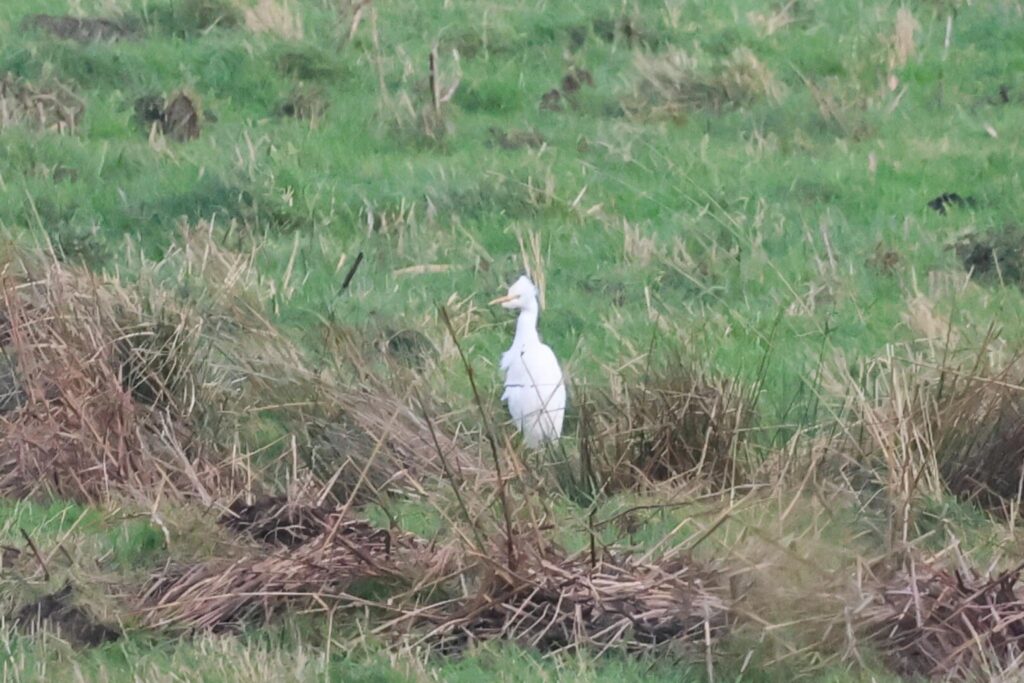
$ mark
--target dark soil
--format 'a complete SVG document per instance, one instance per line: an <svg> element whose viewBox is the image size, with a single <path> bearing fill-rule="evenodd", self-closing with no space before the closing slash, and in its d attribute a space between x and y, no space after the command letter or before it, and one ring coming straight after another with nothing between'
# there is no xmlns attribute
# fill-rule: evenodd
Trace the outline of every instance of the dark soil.
<svg viewBox="0 0 1024 683"><path fill-rule="evenodd" d="M160 95L151 94L137 98L134 103L134 111L136 122L147 130L156 122L162 122L165 103L164 98Z"/></svg>
<svg viewBox="0 0 1024 683"><path fill-rule="evenodd" d="M320 89L313 87L301 87L295 89L289 98L281 104L279 111L281 115L298 119L316 122L322 119L328 107L328 103L324 94Z"/></svg>
<svg viewBox="0 0 1024 683"><path fill-rule="evenodd" d="M200 136L201 128L201 115L198 104L195 100L183 92L178 92L169 102L163 111L162 124L164 134L173 139L182 142L193 140Z"/></svg>
<svg viewBox="0 0 1024 683"><path fill-rule="evenodd" d="M420 369L427 361L438 358L438 351L432 342L425 335L415 330L405 329L393 332L388 331L383 350L391 357L403 364Z"/></svg>
<svg viewBox="0 0 1024 683"><path fill-rule="evenodd" d="M117 640L121 635L120 631L97 621L82 609L72 604L74 590L69 582L58 591L23 606L13 617L14 624L21 630L31 633L44 629L52 631L76 647L94 647L104 643Z"/></svg>
<svg viewBox="0 0 1024 683"><path fill-rule="evenodd" d="M241 500L236 501L229 506L229 512L220 518L219 523L232 530L248 535L261 542L289 547L296 547L322 533L330 528L330 514L328 510L312 506L291 503L283 496L267 496L249 504Z"/></svg>
<svg viewBox="0 0 1024 683"><path fill-rule="evenodd" d="M547 91L542 97L539 105L541 110L552 111L562 111L563 108L561 100L562 100L561 92L557 88Z"/></svg>
<svg viewBox="0 0 1024 683"><path fill-rule="evenodd" d="M973 277L981 279L994 279L1001 283L1024 286L1024 228L1017 226L1008 226L1001 232L967 235L955 244L955 252L963 267Z"/></svg>
<svg viewBox="0 0 1024 683"><path fill-rule="evenodd" d="M952 193L944 193L933 199L928 202L927 206L932 209L943 215L947 213L947 208L951 206L962 207L975 207L976 201L971 197L965 198L954 192Z"/></svg>

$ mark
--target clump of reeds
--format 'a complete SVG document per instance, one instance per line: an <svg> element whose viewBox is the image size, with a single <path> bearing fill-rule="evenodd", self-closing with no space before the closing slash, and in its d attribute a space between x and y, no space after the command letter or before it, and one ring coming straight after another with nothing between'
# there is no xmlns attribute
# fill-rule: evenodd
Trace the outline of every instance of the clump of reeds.
<svg viewBox="0 0 1024 683"><path fill-rule="evenodd" d="M875 361L863 373L873 379L869 382L851 380L843 384L852 395L854 428L846 430L851 440L845 449L850 469L856 469L879 485L890 505L892 541L904 544L914 535L916 503L927 496L936 499L949 492L993 510L1019 510L1021 485L1024 476L1024 429L1020 426L1024 410L1024 392L1018 379L1018 362L1013 359L996 368L988 361L987 341L981 351L956 363L941 358L933 361L922 355L901 360L891 354ZM945 356L957 356L952 351L939 350Z"/></svg>
<svg viewBox="0 0 1024 683"><path fill-rule="evenodd" d="M211 492L231 479L216 465L192 418L196 394L195 367L198 353L191 323L185 318L160 320L146 310L140 298L111 281L106 282L55 261L12 258L5 265L6 276L0 283L0 309L4 311L15 380L24 399L18 407L0 418L0 493L17 498L47 493L81 501L98 501L116 492L175 492L208 500Z"/></svg>
<svg viewBox="0 0 1024 683"><path fill-rule="evenodd" d="M883 579L867 594L856 615L862 631L868 635L893 669L902 675L939 679L994 680L1001 672L1019 666L1024 653L1024 595L1019 586L1020 567L983 580L969 570L949 571L936 562L912 559L905 567Z"/></svg>
<svg viewBox="0 0 1024 683"><path fill-rule="evenodd" d="M642 377L628 378L604 391L592 389L579 392L580 436L580 458L599 486L609 490L616 490L647 482L684 478L704 479L717 487L726 487L736 482L743 471L736 452L752 419L753 404L738 385L716 380L677 361L660 367L648 369Z"/></svg>

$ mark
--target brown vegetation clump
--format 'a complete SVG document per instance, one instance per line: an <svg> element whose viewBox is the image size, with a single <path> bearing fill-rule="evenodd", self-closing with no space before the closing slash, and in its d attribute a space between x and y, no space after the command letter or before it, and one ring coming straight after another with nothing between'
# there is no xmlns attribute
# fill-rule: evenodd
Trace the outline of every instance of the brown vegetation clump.
<svg viewBox="0 0 1024 683"><path fill-rule="evenodd" d="M715 381L679 366L665 371L654 371L643 381L614 388L602 394L583 395L580 400L580 458L607 490L615 490L645 482L670 480L677 477L704 478L718 486L734 484L740 471L735 452L751 419L749 401L736 386Z"/></svg>
<svg viewBox="0 0 1024 683"><path fill-rule="evenodd" d="M317 403L304 409L282 411L282 417L303 440L306 463L318 478L326 483L337 500L344 501L354 496L361 502L366 502L385 490L416 491L427 481L440 479L444 474L443 457L454 471L473 470L476 459L468 454L449 436L411 408L405 400L384 387L367 384L361 387L321 386L324 392Z"/></svg>
<svg viewBox="0 0 1024 683"><path fill-rule="evenodd" d="M1024 398L1017 389L980 381L967 383L963 390L951 400L937 419L938 424L945 427L937 446L940 471L946 484L952 492L963 498L976 500L987 506L999 507L1019 501L1021 483L1024 478Z"/></svg>
<svg viewBox="0 0 1024 683"><path fill-rule="evenodd" d="M170 98L162 113L161 122L162 131L167 136L179 142L184 142L196 139L200 136L202 115L197 98L181 91Z"/></svg>
<svg viewBox="0 0 1024 683"><path fill-rule="evenodd" d="M264 622L285 609L303 607L310 609L359 604L359 600L348 594L349 587L360 580L375 579L407 585L411 568L421 564L414 560L422 548L422 542L412 536L378 529L363 521L343 518L339 513L333 517L330 528L317 536L294 547L285 546L269 553L264 549L255 550L235 559L225 558L189 565L172 564L152 577L140 596L139 610L143 623L151 628L182 628L190 630L227 630L261 618Z"/></svg>
<svg viewBox="0 0 1024 683"><path fill-rule="evenodd" d="M306 505L291 501L283 496L266 496L249 503L240 499L231 504L228 510L219 520L222 525L236 532L246 534L256 540L269 544L296 547L329 530L333 524L332 511L321 506Z"/></svg>
<svg viewBox="0 0 1024 683"><path fill-rule="evenodd" d="M226 482L193 428L189 397L195 397L195 385L188 380L195 351L187 324L162 326L146 315L140 301L112 283L100 283L88 275L55 263L31 266L12 261L5 264L6 278L0 282L0 305L6 317L15 378L24 399L18 407L0 417L0 496L31 497L46 493L79 501L96 502L114 493L172 491L209 500L209 491Z"/></svg>
<svg viewBox="0 0 1024 683"><path fill-rule="evenodd" d="M990 580L968 577L957 571L948 571L931 562L911 561L906 568L894 573L866 598L858 614L863 632L871 638L890 666L901 675L941 679L992 680L999 673L1018 665L1024 653L1024 595L1018 585L1020 569L1003 573Z"/></svg>
<svg viewBox="0 0 1024 683"><path fill-rule="evenodd" d="M860 381L848 378L847 388L859 397L854 403L857 427L848 431L855 442L846 450L856 454L850 463L877 478L894 510L890 521L901 542L907 542L913 532L915 503L928 496L937 499L948 493L1005 513L1019 505L1024 471L1024 400L1019 379L1019 364L1012 360L1000 368L992 368L986 359L990 349L983 343L982 350L959 366L930 362L925 358L911 358L911 367L893 358L880 359L867 371L875 380L865 388ZM948 322L930 313L920 313L918 327L946 343L954 336Z"/></svg>
<svg viewBox="0 0 1024 683"><path fill-rule="evenodd" d="M74 133L85 109L84 103L65 85L53 80L44 87L31 84L8 73L0 81L0 130L16 125L27 125L33 128L60 133Z"/></svg>
<svg viewBox="0 0 1024 683"><path fill-rule="evenodd" d="M636 653L674 644L697 643L709 650L728 627L728 613L716 572L688 558L680 557L660 563L642 563L626 557L567 556L551 546L526 556L520 547L520 561L514 569L485 560L485 572L474 593L457 602L455 608L425 617L435 625L422 640L444 652L458 651L474 643L494 639L505 639L546 652L572 650L590 647L602 652L614 647Z"/></svg>

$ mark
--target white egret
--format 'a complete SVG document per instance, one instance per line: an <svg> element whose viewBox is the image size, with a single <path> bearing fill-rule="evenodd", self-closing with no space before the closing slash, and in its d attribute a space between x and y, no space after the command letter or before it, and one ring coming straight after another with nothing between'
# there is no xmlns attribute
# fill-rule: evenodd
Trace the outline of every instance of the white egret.
<svg viewBox="0 0 1024 683"><path fill-rule="evenodd" d="M501 357L500 367L504 374L504 392L501 399L506 402L514 424L523 435L524 443L530 448L536 448L560 438L566 403L566 389L560 366L551 348L541 342L537 328L539 309L538 290L529 278L522 276L509 289L507 295L493 300L490 304L501 304L505 309L520 309L512 346Z"/></svg>

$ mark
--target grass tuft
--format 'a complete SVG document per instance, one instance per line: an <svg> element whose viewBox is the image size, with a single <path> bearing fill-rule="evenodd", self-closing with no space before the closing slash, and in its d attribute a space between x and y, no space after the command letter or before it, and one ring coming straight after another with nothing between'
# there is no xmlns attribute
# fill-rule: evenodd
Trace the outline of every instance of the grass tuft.
<svg viewBox="0 0 1024 683"><path fill-rule="evenodd" d="M745 474L737 455L748 427L753 422L752 407L741 388L732 383L713 380L681 363L668 363L664 367L650 368L641 376L628 379L596 394L592 389L579 392L581 458L588 463L601 487L613 491L631 488L640 484L678 479L696 479L720 488L727 488L740 482Z"/></svg>
<svg viewBox="0 0 1024 683"><path fill-rule="evenodd" d="M704 109L717 110L746 106L763 99L776 103L781 101L785 90L772 71L749 48L737 48L727 57L716 59L697 53L692 54L676 49L653 55L638 53L635 59L637 79L633 94L626 102L626 110L637 117L684 119L687 113Z"/></svg>

